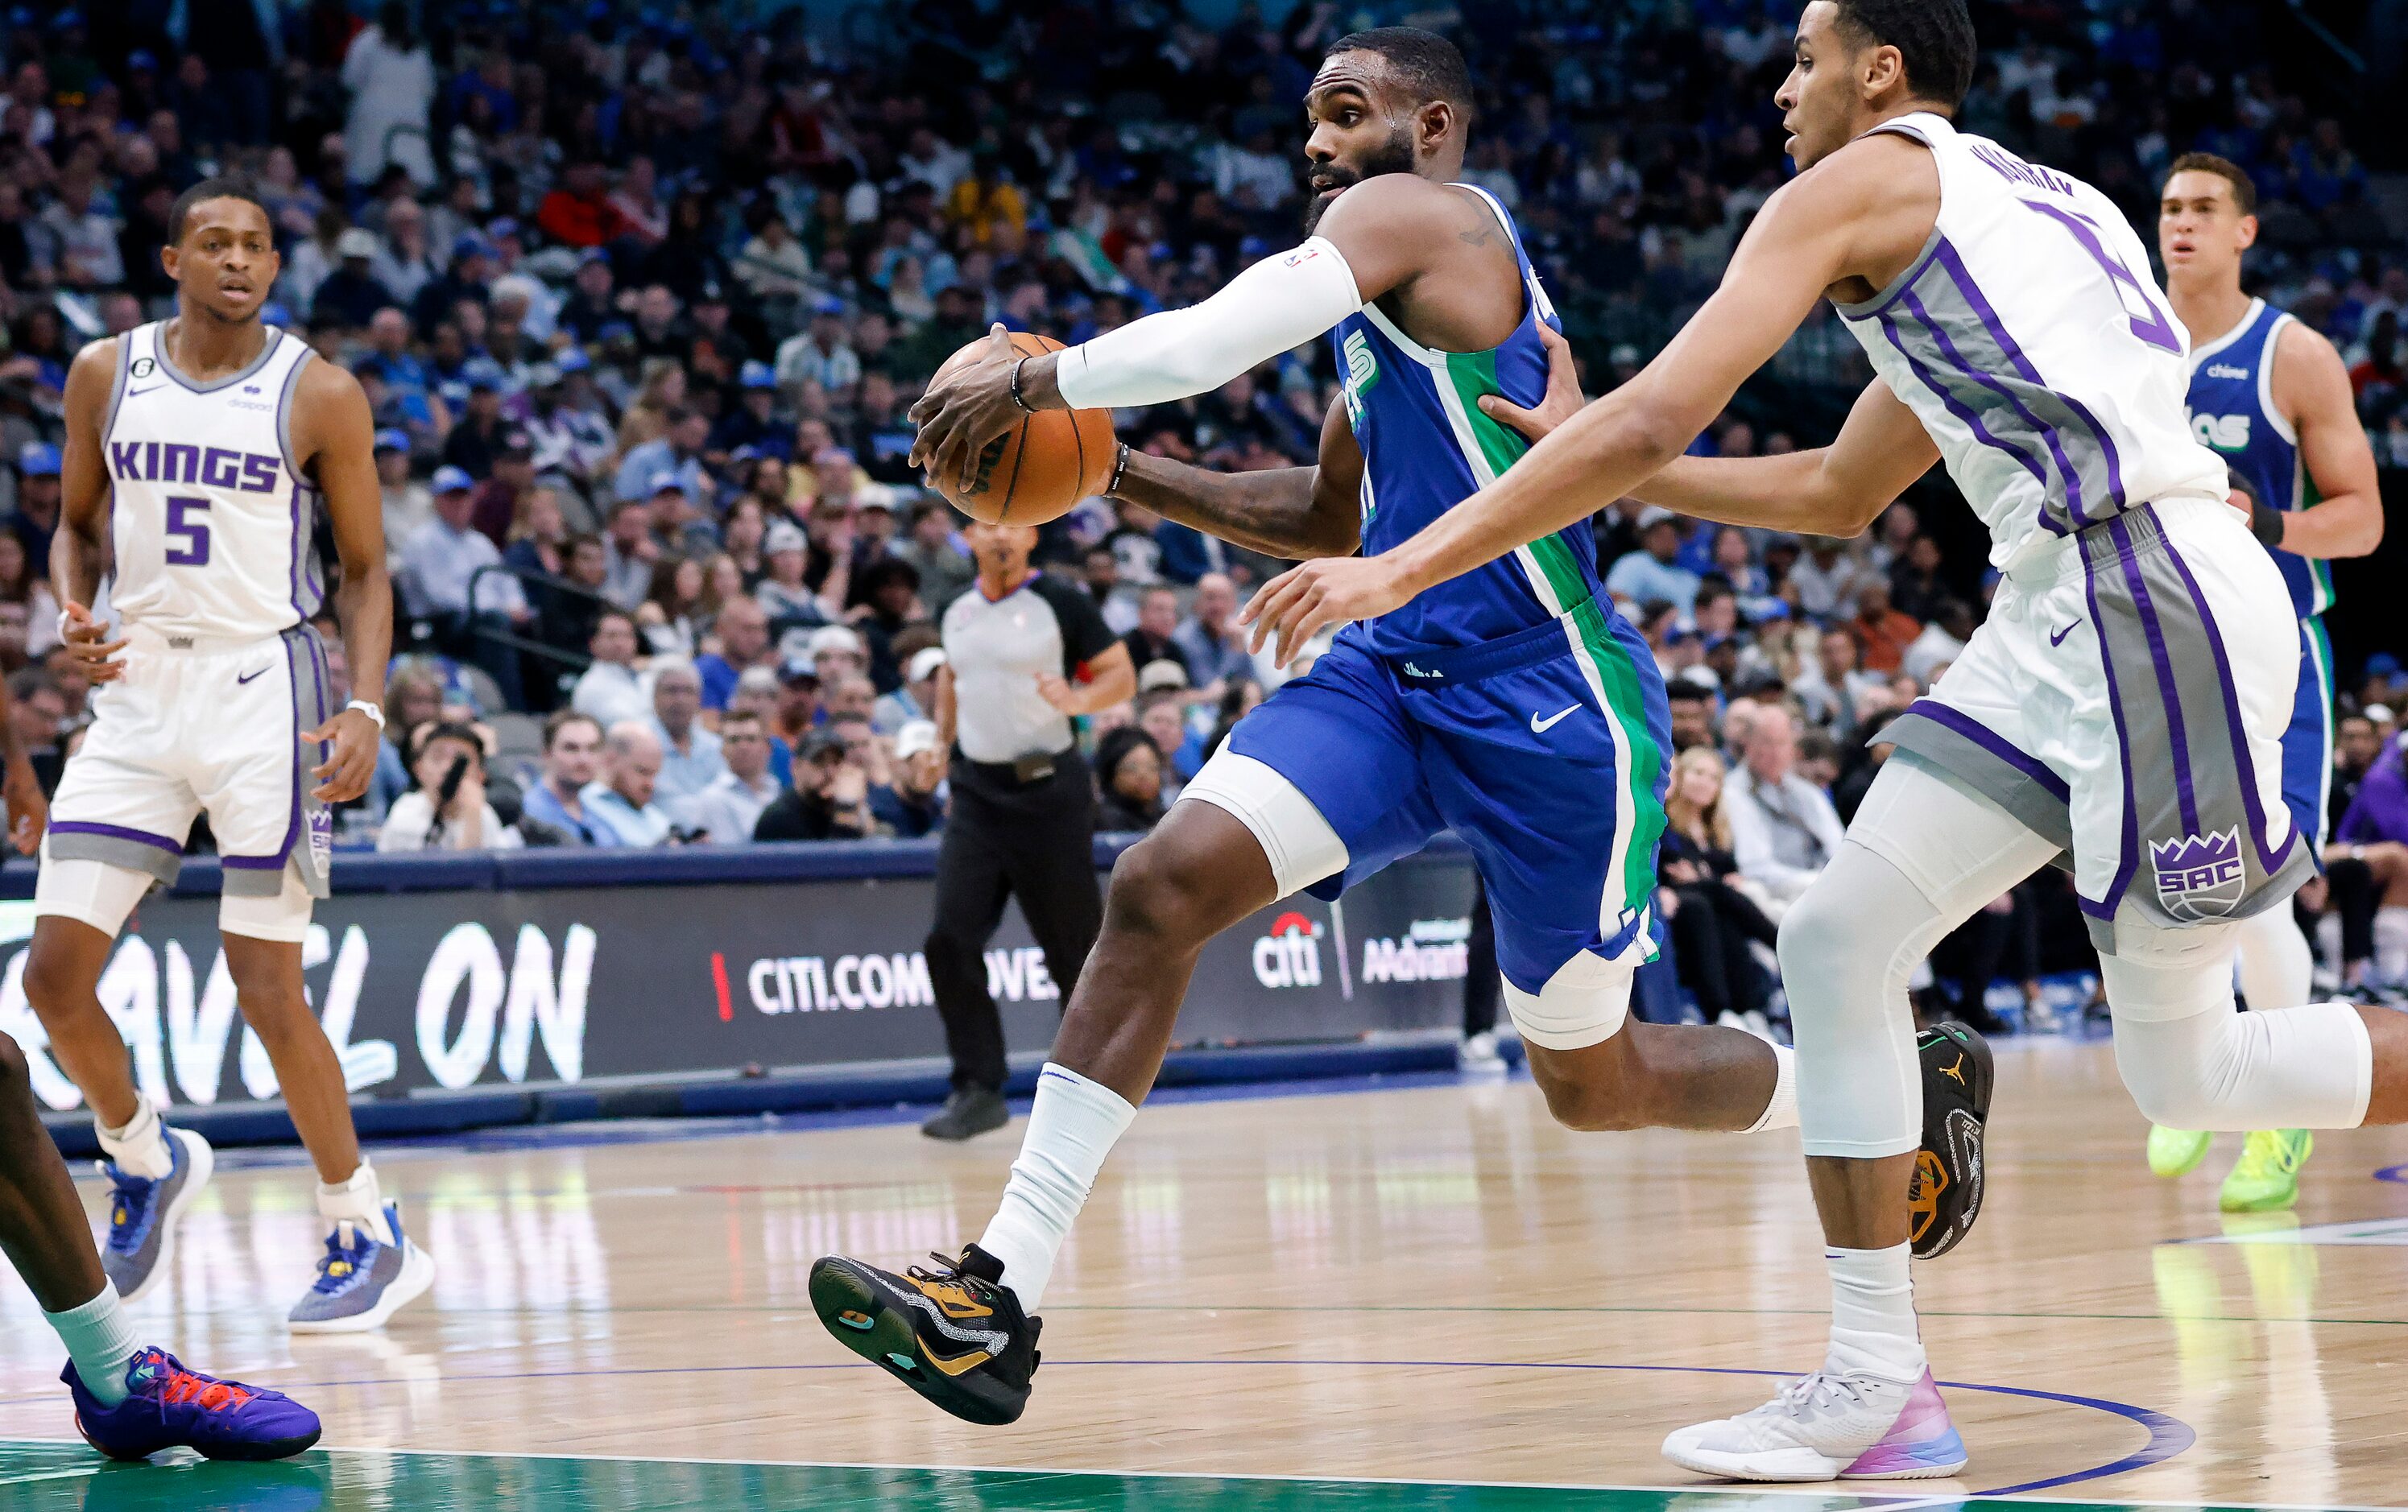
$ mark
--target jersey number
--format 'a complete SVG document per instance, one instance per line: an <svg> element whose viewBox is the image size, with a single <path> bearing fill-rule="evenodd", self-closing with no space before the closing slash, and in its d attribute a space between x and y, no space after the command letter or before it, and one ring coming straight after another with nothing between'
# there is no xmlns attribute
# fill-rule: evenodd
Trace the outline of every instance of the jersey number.
<svg viewBox="0 0 2408 1512"><path fill-rule="evenodd" d="M207 565L210 555L210 537L207 521L200 518L209 507L210 501L203 497L179 496L166 499L166 533L170 540L163 559L169 565Z"/></svg>
<svg viewBox="0 0 2408 1512"><path fill-rule="evenodd" d="M2167 316L2160 311L2145 291L2145 286L2101 242L2096 224L2085 217L2042 202L2026 199L2021 201L2027 207L2059 221L2108 277L2126 312L2131 332L2143 343L2179 356L2184 354L2181 340ZM2136 313L2132 307L2136 301L2140 308Z"/></svg>

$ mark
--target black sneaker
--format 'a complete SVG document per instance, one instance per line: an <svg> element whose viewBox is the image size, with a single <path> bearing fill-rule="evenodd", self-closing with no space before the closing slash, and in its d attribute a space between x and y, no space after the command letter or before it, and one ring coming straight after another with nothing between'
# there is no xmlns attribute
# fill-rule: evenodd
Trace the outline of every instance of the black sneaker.
<svg viewBox="0 0 2408 1512"><path fill-rule="evenodd" d="M1914 1257L1926 1260L1946 1253L1964 1239L1978 1216L1985 1191L1983 1140L1995 1081L1992 1053L1980 1034L1965 1024L1942 1021L1917 1034L1917 1052L1924 1083L1924 1131L1910 1191L1910 1239Z"/></svg>
<svg viewBox="0 0 2408 1512"><path fill-rule="evenodd" d="M1000 1091L972 1088L953 1091L942 1109L921 1125L921 1132L930 1138L959 1142L1005 1126L1010 1114Z"/></svg>
<svg viewBox="0 0 2408 1512"><path fill-rule="evenodd" d="M914 1265L899 1276L839 1255L823 1258L810 1268L809 1289L811 1304L825 1327L842 1345L888 1371L932 1403L964 1420L988 1425L1010 1424L1023 1414L1040 1357L1036 1346L1042 1319L1025 1316L1014 1292L999 1283L1002 1263L972 1244L955 1263L932 1255L941 1269L932 1272Z"/></svg>

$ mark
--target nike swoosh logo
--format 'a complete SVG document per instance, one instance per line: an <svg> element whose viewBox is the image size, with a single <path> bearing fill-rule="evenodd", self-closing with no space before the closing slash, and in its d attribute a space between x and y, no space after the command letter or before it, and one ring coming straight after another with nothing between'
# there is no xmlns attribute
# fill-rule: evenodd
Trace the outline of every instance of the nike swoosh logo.
<svg viewBox="0 0 2408 1512"><path fill-rule="evenodd" d="M137 397L165 386L164 384L155 384L146 388L137 390L128 390L125 395L126 398Z"/></svg>
<svg viewBox="0 0 2408 1512"><path fill-rule="evenodd" d="M252 673L237 677L237 685L244 685L265 674L268 668L262 668Z"/></svg>
<svg viewBox="0 0 2408 1512"><path fill-rule="evenodd" d="M973 1349L956 1357L949 1358L938 1355L923 1340L920 1351L929 1363L950 1377L957 1376L991 1359L985 1349Z"/></svg>
<svg viewBox="0 0 2408 1512"><path fill-rule="evenodd" d="M1531 716L1530 728L1533 734L1543 734L1583 706L1577 703L1542 720L1536 713Z"/></svg>
<svg viewBox="0 0 2408 1512"><path fill-rule="evenodd" d="M2082 621L2078 619L2060 629L2051 633L2050 641L2053 648L2058 646Z"/></svg>

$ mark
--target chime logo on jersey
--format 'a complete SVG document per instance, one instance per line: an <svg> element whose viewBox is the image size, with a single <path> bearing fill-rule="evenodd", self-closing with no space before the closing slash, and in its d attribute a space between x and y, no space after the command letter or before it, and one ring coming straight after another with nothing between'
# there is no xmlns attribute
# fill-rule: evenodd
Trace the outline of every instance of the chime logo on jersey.
<svg viewBox="0 0 2408 1512"><path fill-rule="evenodd" d="M1323 981L1319 948L1321 926L1298 912L1289 911L1275 918L1268 934L1254 941L1252 955L1254 970L1258 981L1266 988L1315 987Z"/></svg>
<svg viewBox="0 0 2408 1512"><path fill-rule="evenodd" d="M278 455L242 452L222 448L172 442L111 440L108 445L110 471L122 481L191 484L246 492L274 493L280 485L281 458Z"/></svg>
<svg viewBox="0 0 2408 1512"><path fill-rule="evenodd" d="M2200 920L2226 917L2243 898L2246 882L2240 831L2237 826L2205 835L2186 835L2178 840L2150 843L2150 856L2161 902L2171 915Z"/></svg>

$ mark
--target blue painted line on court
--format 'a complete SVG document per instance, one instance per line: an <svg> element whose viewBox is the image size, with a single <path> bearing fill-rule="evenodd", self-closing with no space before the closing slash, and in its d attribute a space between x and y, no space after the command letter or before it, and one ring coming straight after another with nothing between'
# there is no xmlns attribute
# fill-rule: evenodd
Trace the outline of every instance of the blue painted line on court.
<svg viewBox="0 0 2408 1512"><path fill-rule="evenodd" d="M1942 1381L1942 1388L2055 1403L2101 1412L2129 1420L2148 1432L2148 1442L2131 1453L2100 1464L2030 1481L1968 1493L1969 1497L1987 1498L2034 1492L2105 1478L2162 1463L2193 1447L2197 1434L2187 1423L2157 1409L2078 1394L1959 1381ZM1255 1358L1204 1360L1069 1360L1048 1358L1051 1367L1156 1368L1216 1368L1240 1366L1299 1368L1422 1368L1712 1375L1759 1377L1793 1377L1798 1372L1756 1368L1459 1360L1305 1360ZM764 1372L785 1373L874 1369L866 1362L666 1367L631 1367L443 1376L445 1382L499 1381ZM405 1377L276 1383L276 1390L290 1391L418 1384Z"/></svg>
<svg viewBox="0 0 2408 1512"><path fill-rule="evenodd" d="M2402 1184L2408 1184L2408 1165L2394 1165L2379 1169L2373 1173L2373 1178L2380 1181Z"/></svg>

